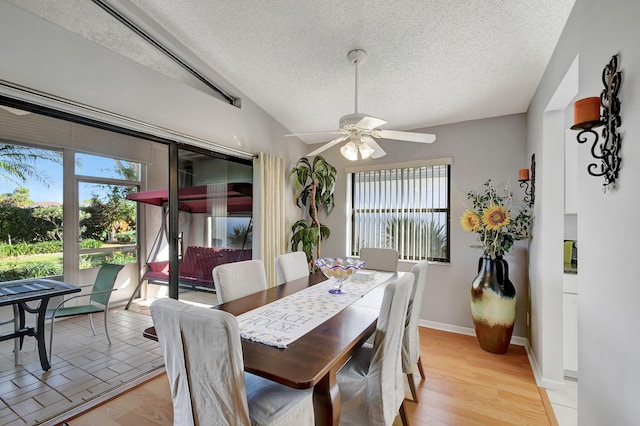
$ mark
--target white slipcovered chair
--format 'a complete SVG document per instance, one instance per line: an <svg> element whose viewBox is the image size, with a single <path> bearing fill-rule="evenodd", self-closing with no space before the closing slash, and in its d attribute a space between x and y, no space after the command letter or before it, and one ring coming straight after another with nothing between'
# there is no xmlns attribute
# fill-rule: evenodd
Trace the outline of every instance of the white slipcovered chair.
<svg viewBox="0 0 640 426"><path fill-rule="evenodd" d="M188 426L195 425L312 425L314 421L312 390L295 390L244 371L240 333L235 317L223 311L190 305L168 298L155 300L150 308L155 328L164 358L171 391L174 413L174 425Z"/></svg>
<svg viewBox="0 0 640 426"><path fill-rule="evenodd" d="M267 281L263 260L252 260L223 264L214 267L212 271L213 278L219 303L224 303L233 300L267 289Z"/></svg>
<svg viewBox="0 0 640 426"><path fill-rule="evenodd" d="M398 268L399 252L394 249L372 248L360 248L360 259L365 261L365 268L374 270L383 271L397 272Z"/></svg>
<svg viewBox="0 0 640 426"><path fill-rule="evenodd" d="M408 424L404 407L404 386L401 365L401 346L406 320L408 303L414 279L413 273L406 273L401 277L386 286L373 345L363 345L336 375L341 398L340 425L391 425L399 412L404 426Z"/></svg>
<svg viewBox="0 0 640 426"><path fill-rule="evenodd" d="M418 328L418 323L426 281L428 266L428 261L424 260L413 266L412 271L415 277L413 287L408 306L407 319L402 342L402 370L406 374L414 402L419 403L415 385L413 373L415 364L417 365L422 379L424 380L425 376L421 360L420 344Z"/></svg>
<svg viewBox="0 0 640 426"><path fill-rule="evenodd" d="M296 252L281 254L275 258L275 264L280 283L281 284L285 282L292 281L309 275L309 266L306 255L303 251L296 251Z"/></svg>

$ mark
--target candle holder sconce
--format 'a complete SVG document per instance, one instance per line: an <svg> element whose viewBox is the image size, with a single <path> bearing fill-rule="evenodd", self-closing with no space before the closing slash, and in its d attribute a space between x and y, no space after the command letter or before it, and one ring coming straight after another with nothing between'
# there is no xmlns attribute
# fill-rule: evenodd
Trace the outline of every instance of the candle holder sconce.
<svg viewBox="0 0 640 426"><path fill-rule="evenodd" d="M598 177L604 176L603 189L605 193L608 188L614 188L621 165L620 150L622 136L616 132L621 123L620 110L620 102L618 96L623 74L618 70L618 56L614 55L604 69L602 75L604 88L599 97L581 99L574 103L574 124L571 129L580 131L577 135L577 141L581 144L593 139L591 150L592 157L597 160L601 160L599 170L597 162L588 165L587 170L590 175ZM600 137L594 129L604 125Z"/></svg>
<svg viewBox="0 0 640 426"><path fill-rule="evenodd" d="M519 177L520 187L523 188L525 193L524 202L528 204L529 208L533 207L535 200L535 165L536 167L535 158L535 152L531 158L531 169L521 169L519 172ZM530 176L528 175L530 170Z"/></svg>

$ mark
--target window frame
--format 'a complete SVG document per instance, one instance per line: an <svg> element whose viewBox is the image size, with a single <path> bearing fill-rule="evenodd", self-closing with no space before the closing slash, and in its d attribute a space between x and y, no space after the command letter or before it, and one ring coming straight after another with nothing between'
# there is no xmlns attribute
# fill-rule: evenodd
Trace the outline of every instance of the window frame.
<svg viewBox="0 0 640 426"><path fill-rule="evenodd" d="M423 167L446 166L446 208L439 207L409 208L412 213L416 212L425 214L432 213L446 213L446 218L445 225L447 242L444 249L444 257L424 256L429 262L447 264L451 263L451 170L452 158L441 158L435 159L412 161L397 163L365 166L351 167L345 170L349 184L347 188L348 214L348 229L349 238L347 250L352 256L358 256L359 254L355 244L356 232L356 213L366 212L366 210L372 211L372 209L358 209L354 208L355 204L356 190L356 173L363 172L378 172L396 170L401 170L404 174L409 169L413 169ZM416 262L424 259L419 259L415 256L402 257L401 253L400 261ZM386 209L385 212L392 212L397 211L397 209ZM374 246L382 248L379 244ZM375 211L380 212L379 208Z"/></svg>
<svg viewBox="0 0 640 426"><path fill-rule="evenodd" d="M76 239L78 241L76 257L78 257L78 270L91 268L83 268L80 258L83 255L98 253L111 253L115 251L135 251L136 263L140 264L140 242L139 244L140 233L138 230L140 222L140 211L136 204L136 240L134 243L122 244L117 247L117 249L112 246L106 247L85 249L81 248L80 243L82 241L80 229L81 218L80 213L82 200L76 196L77 203L75 207L75 212L76 222L74 225L78 231L78 235ZM136 180L97 177L88 175L75 174L75 188L76 194L80 195L80 186L84 184L95 185L106 185L135 188L135 192L139 192L143 183L142 179ZM145 166L140 164L141 168Z"/></svg>

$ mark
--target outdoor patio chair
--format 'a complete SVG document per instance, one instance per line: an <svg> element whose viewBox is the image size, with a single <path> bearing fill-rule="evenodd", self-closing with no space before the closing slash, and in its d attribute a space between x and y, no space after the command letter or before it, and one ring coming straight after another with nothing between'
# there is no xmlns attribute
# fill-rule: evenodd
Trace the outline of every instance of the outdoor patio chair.
<svg viewBox="0 0 640 426"><path fill-rule="evenodd" d="M66 299L58 305L55 309L47 310L45 319L51 319L51 330L49 348L49 360L52 361L53 352L52 345L54 330L54 323L56 318L63 318L81 315L88 315L90 325L94 336L96 335L91 314L94 313L104 312L104 326L107 339L110 345L112 343L109 335L107 318L110 298L113 291L118 290L113 288L115 283L116 278L123 265L111 264L104 264L99 270L92 288L91 293L74 296ZM63 307L63 305L70 301L83 297L89 297L89 304L76 306ZM90 287L90 285L80 287Z"/></svg>
<svg viewBox="0 0 640 426"><path fill-rule="evenodd" d="M23 338L14 338L14 362L17 367L20 363L20 351L22 344ZM18 327L16 322L13 318L6 320L0 320L0 327L9 324L13 324L14 332L17 332ZM13 304L14 314L14 318L17 313L17 306Z"/></svg>

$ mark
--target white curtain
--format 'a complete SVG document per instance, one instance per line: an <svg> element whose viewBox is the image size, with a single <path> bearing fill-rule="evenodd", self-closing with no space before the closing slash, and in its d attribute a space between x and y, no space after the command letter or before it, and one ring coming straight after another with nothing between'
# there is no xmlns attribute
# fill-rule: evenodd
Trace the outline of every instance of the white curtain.
<svg viewBox="0 0 640 426"><path fill-rule="evenodd" d="M284 159L271 154L261 152L254 160L254 170L259 186L260 209L259 222L259 241L261 256L264 263L268 285L272 287L278 284L278 280L274 262L276 256L286 252L289 232L285 227L285 179L286 175Z"/></svg>
<svg viewBox="0 0 640 426"><path fill-rule="evenodd" d="M229 247L227 223L227 201L228 183L221 183L207 184L207 190L208 200L207 200L210 223L206 223L206 235L205 246L212 247L212 240L217 242L213 246Z"/></svg>

